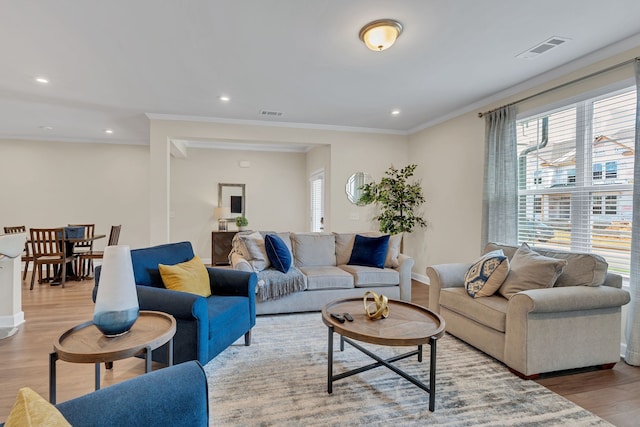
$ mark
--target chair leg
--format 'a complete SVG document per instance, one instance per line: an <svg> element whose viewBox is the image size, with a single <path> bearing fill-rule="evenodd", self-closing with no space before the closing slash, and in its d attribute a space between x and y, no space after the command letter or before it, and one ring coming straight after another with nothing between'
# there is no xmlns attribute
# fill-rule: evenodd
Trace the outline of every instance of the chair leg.
<svg viewBox="0 0 640 427"><path fill-rule="evenodd" d="M30 286L30 290L33 290L34 285L35 277L39 270L38 265L34 260L34 264L32 272L31 282Z"/></svg>
<svg viewBox="0 0 640 427"><path fill-rule="evenodd" d="M66 262L63 261L62 263L61 270L61 287L63 288L65 287L66 271Z"/></svg>
<svg viewBox="0 0 640 427"><path fill-rule="evenodd" d="M244 335L245 345L246 346L250 346L251 342L251 330L250 330Z"/></svg>
<svg viewBox="0 0 640 427"><path fill-rule="evenodd" d="M29 262L30 262L29 259L26 259L25 261L25 265L23 273L22 280L26 280L26 278L28 270ZM34 271L35 273L35 268Z"/></svg>

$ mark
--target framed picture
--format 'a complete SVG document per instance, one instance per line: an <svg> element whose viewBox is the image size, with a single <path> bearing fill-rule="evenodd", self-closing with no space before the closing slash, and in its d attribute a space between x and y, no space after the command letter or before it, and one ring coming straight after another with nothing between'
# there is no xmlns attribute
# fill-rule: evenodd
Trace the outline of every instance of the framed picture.
<svg viewBox="0 0 640 427"><path fill-rule="evenodd" d="M246 197L245 196L245 184L219 183L218 186L218 207L223 208L228 208L230 213L229 219L233 219L239 216L245 216Z"/></svg>

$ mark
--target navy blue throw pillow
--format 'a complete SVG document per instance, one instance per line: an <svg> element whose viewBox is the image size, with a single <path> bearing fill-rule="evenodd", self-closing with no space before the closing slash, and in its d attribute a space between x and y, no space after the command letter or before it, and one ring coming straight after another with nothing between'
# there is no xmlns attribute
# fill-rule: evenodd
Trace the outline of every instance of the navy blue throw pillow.
<svg viewBox="0 0 640 427"><path fill-rule="evenodd" d="M348 264L353 265L357 265L384 268L390 235L385 235L378 237L367 237L359 235L356 235L351 255Z"/></svg>
<svg viewBox="0 0 640 427"><path fill-rule="evenodd" d="M276 235L272 234L267 234L265 237L265 247L269 260L274 268L284 273L288 272L292 263L291 253L282 239Z"/></svg>

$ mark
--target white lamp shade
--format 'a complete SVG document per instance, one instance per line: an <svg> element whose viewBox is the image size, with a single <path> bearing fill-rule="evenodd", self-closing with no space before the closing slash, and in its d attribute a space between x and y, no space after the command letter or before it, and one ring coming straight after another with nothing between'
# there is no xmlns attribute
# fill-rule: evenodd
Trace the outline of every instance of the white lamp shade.
<svg viewBox="0 0 640 427"><path fill-rule="evenodd" d="M229 218L231 215L231 211L230 207L218 207L214 208L214 218L219 219Z"/></svg>
<svg viewBox="0 0 640 427"><path fill-rule="evenodd" d="M369 49L376 51L382 51L387 49L393 45L402 32L403 27L398 21L387 19L380 20L371 22L363 27L360 32L360 37L361 39Z"/></svg>
<svg viewBox="0 0 640 427"><path fill-rule="evenodd" d="M117 336L128 332L138 318L139 308L130 251L130 247L126 245L118 245L105 247L94 312L94 323L102 333L108 336Z"/></svg>

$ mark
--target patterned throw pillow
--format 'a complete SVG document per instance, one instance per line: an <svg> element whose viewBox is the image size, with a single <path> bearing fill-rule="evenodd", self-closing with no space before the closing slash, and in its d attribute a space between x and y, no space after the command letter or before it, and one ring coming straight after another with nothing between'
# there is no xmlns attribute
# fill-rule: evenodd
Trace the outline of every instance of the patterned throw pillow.
<svg viewBox="0 0 640 427"><path fill-rule="evenodd" d="M465 276L465 290L472 298L491 296L498 290L506 278L509 272L509 262L502 250L495 250L484 255L469 268Z"/></svg>

